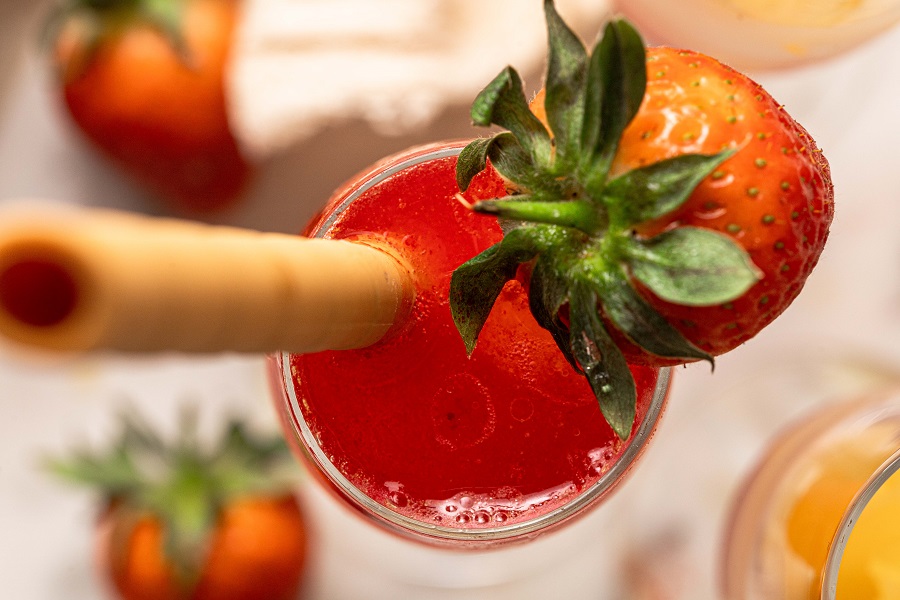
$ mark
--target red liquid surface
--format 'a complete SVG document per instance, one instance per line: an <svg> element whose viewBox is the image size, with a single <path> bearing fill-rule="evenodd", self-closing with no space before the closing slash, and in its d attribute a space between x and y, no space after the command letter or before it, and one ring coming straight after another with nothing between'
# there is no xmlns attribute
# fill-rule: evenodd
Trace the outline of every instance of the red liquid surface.
<svg viewBox="0 0 900 600"><path fill-rule="evenodd" d="M456 200L455 157L430 161L399 172L367 191L338 218L324 237L345 238L374 237L393 246L413 267L419 291L409 320L394 334L367 349L292 356L289 361L302 414L322 449L339 470L367 495L395 511L431 524L456 527L493 527L530 519L560 506L598 480L617 460L625 446L608 426L584 377L572 370L548 334L533 321L524 290L519 282L509 282L498 300L470 358L452 322L447 299L452 270L502 237L496 219L471 213ZM634 367L639 396L637 422L645 416L658 377L655 369ZM504 190L498 181L476 180L466 197L493 197Z"/></svg>

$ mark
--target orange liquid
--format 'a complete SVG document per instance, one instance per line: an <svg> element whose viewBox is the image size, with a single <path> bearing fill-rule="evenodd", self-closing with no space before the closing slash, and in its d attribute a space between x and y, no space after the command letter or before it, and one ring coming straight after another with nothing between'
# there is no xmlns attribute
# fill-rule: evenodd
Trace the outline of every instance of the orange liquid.
<svg viewBox="0 0 900 600"><path fill-rule="evenodd" d="M858 598L870 598L874 600L888 600L900 598L900 477L893 475L882 487L869 502L851 533L840 567L837 591L837 600L850 600Z"/></svg>
<svg viewBox="0 0 900 600"><path fill-rule="evenodd" d="M802 479L808 484L801 489L790 508L786 525L788 544L798 560L798 565L804 564L815 576L811 578L805 598L817 599L821 596L819 582L834 535L835 525L839 523L850 502L869 477L891 453L896 444L892 437L896 428L892 426L866 430L863 436L843 439L824 450ZM838 600L888 600L900 597L900 477L894 476L887 481L870 501L852 530L840 564L837 593Z"/></svg>

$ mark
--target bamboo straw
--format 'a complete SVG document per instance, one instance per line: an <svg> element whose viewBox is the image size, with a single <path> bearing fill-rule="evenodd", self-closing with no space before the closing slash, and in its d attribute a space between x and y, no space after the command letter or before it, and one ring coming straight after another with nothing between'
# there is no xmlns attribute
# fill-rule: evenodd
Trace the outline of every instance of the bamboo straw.
<svg viewBox="0 0 900 600"><path fill-rule="evenodd" d="M409 272L387 251L355 242L313 239L96 210L75 210L2 216L0 227L0 334L21 343L52 350L79 351L102 349L127 351L240 352L304 352L365 347L378 341L411 305L414 291Z"/></svg>

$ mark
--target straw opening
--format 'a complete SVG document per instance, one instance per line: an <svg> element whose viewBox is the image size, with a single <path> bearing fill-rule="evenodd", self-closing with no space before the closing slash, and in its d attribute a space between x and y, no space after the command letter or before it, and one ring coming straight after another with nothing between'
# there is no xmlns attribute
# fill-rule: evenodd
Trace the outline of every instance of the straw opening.
<svg viewBox="0 0 900 600"><path fill-rule="evenodd" d="M0 309L5 313L5 317L24 327L47 328L60 325L74 313L81 297L81 291L75 276L62 262L38 249L32 251L18 252L0 268Z"/></svg>

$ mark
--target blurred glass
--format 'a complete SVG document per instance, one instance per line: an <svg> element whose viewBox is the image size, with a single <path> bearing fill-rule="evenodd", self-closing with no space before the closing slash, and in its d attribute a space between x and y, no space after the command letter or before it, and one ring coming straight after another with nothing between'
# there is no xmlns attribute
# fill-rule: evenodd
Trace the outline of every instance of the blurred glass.
<svg viewBox="0 0 900 600"><path fill-rule="evenodd" d="M894 387L853 400L826 406L806 415L778 437L740 491L727 529L722 564L722 587L724 600L804 599L843 600L891 600L900 596L900 513L895 509L900 503L900 450L900 387Z"/></svg>
<svg viewBox="0 0 900 600"><path fill-rule="evenodd" d="M613 10L631 19L651 43L693 49L710 55L740 70L753 70L783 68L828 58L849 50L894 26L900 19L900 0L679 0L613 0Z"/></svg>

